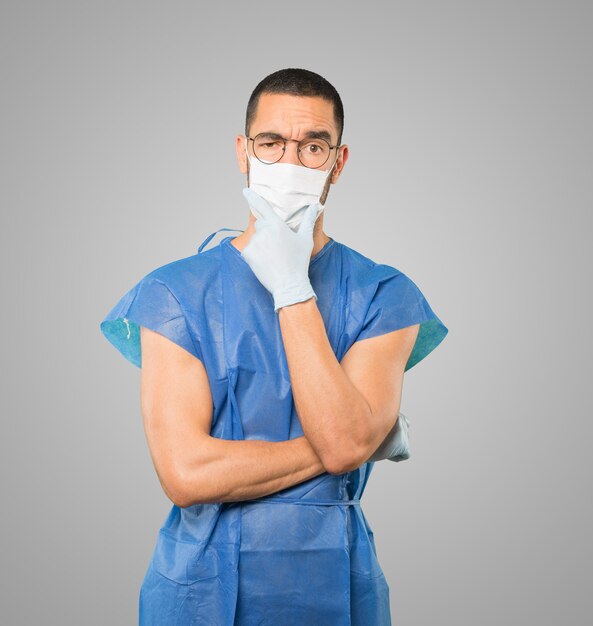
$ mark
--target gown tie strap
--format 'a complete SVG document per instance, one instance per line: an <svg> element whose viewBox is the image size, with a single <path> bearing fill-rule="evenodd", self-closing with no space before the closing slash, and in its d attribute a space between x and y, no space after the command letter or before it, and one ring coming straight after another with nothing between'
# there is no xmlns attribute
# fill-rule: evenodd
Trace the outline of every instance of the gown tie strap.
<svg viewBox="0 0 593 626"><path fill-rule="evenodd" d="M334 499L305 499L286 497L266 497L245 501L241 501L242 504L257 502L268 503L266 502L279 503L288 503L302 505L325 505L329 506L352 505L360 505L361 500L359 499L344 500Z"/></svg>
<svg viewBox="0 0 593 626"><path fill-rule="evenodd" d="M197 249L197 253L200 253L202 250L208 243L218 232L223 231L227 231L244 232L244 230L240 229L236 229L224 227L215 231L208 236L206 238Z"/></svg>

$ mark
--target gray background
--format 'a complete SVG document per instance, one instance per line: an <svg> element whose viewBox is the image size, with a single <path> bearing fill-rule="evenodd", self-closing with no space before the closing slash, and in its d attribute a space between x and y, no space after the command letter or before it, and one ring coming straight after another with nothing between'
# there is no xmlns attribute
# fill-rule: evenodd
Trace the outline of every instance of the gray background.
<svg viewBox="0 0 593 626"><path fill-rule="evenodd" d="M303 67L321 73L339 90L345 106L344 140L352 151L339 183L330 191L325 221L327 234L376 260L400 268L416 282L451 332L440 347L406 376L402 408L411 421L412 458L404 463L376 463L363 503L390 587L395 625L590 624L591 597L590 386L591 310L590 245L591 179L591 12L586 2L364 2L224 3L215 8L196 2L20 2L1 3L2 343L2 572L0 621L4 624L134 624L137 619L137 595L160 527L170 507L150 462L139 409L140 371L122 358L99 333L99 322L120 297L147 272L169 261L193 254L205 237L219 227L245 228L249 217L233 147L251 91L264 76L282 67Z"/></svg>

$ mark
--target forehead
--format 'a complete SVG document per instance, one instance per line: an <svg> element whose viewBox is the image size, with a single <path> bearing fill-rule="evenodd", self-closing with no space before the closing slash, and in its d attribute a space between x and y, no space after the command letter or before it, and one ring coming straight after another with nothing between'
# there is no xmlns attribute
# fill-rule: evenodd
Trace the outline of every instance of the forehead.
<svg viewBox="0 0 593 626"><path fill-rule="evenodd" d="M268 131L274 132L295 138L309 130L327 130L333 138L337 138L337 130L334 118L333 103L323 98L315 96L296 96L288 94L273 94L265 93L260 96L255 115L250 131L252 135Z"/></svg>

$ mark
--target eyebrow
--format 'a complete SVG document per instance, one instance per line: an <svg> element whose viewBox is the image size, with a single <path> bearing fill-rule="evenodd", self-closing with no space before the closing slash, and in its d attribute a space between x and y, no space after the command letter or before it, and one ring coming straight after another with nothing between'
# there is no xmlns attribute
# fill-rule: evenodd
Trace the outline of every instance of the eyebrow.
<svg viewBox="0 0 593 626"><path fill-rule="evenodd" d="M311 130L305 133L304 138L321 139L325 139L331 146L331 136L329 132L325 130ZM267 138L275 139L284 138L280 134L273 132L270 131L266 132L262 132L257 134L262 135Z"/></svg>

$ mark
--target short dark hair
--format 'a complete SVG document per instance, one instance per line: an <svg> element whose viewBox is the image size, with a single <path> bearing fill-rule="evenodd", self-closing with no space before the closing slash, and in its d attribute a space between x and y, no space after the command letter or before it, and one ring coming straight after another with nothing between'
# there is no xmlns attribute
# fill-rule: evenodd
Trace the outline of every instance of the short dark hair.
<svg viewBox="0 0 593 626"><path fill-rule="evenodd" d="M249 130L255 116L260 96L264 93L279 94L289 94L299 96L315 96L323 98L333 104L335 122L338 129L338 146L341 142L344 123L344 111L341 99L337 91L325 78L314 72L305 69L295 68L288 68L274 72L263 79L255 88L250 97L247 107L245 125L245 134L249 137Z"/></svg>

